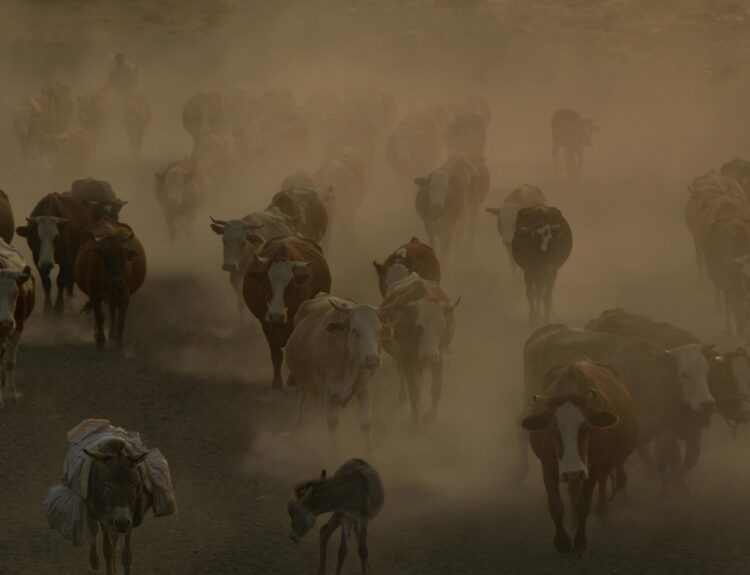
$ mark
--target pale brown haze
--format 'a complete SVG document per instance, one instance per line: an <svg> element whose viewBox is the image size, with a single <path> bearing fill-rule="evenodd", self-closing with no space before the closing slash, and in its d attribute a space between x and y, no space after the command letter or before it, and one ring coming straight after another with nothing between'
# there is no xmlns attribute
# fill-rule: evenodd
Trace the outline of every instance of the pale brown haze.
<svg viewBox="0 0 750 575"><path fill-rule="evenodd" d="M746 350L750 309L750 131L750 0L0 0L0 190L0 330L3 390L0 412L0 575L137 574L377 574L746 574L750 565L750 361Z"/></svg>

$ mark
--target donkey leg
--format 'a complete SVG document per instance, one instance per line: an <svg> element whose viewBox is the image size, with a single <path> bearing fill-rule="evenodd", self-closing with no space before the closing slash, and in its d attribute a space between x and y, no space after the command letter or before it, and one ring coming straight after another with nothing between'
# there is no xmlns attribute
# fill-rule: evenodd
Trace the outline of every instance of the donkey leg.
<svg viewBox="0 0 750 575"><path fill-rule="evenodd" d="M327 548L330 537L341 524L341 515L338 513L333 513L330 519L320 528L320 558L318 570L318 575L325 575L326 571L327 557Z"/></svg>
<svg viewBox="0 0 750 575"><path fill-rule="evenodd" d="M367 521L365 520L359 523L355 526L358 544L358 551L360 559L362 572L363 575L370 575L369 560L368 562L369 552L367 544Z"/></svg>
<svg viewBox="0 0 750 575"><path fill-rule="evenodd" d="M132 531L128 531L125 536L123 552L122 561L123 566L124 570L124 575L130 575L130 570L132 562L131 537Z"/></svg>
<svg viewBox="0 0 750 575"><path fill-rule="evenodd" d="M348 519L342 519L340 544L338 554L338 559L336 575L342 575L344 562L348 551L347 542L352 530L352 522Z"/></svg>
<svg viewBox="0 0 750 575"><path fill-rule="evenodd" d="M97 547L98 523L94 520L90 520L90 532L92 541L91 541L89 553L89 570L93 572L98 571L99 567L99 557L97 551Z"/></svg>

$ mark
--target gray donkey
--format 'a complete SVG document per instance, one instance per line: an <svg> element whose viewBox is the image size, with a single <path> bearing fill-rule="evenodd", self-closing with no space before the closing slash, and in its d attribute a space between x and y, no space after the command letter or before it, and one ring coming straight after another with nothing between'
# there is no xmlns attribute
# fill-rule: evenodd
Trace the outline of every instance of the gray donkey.
<svg viewBox="0 0 750 575"><path fill-rule="evenodd" d="M341 575L343 571L343 564L347 554L347 542L353 527L356 534L363 575L371 575L368 559L367 537L368 523L381 511L384 500L384 489L378 472L366 461L359 459L350 459L339 468L332 478L328 479L324 469L319 479L303 482L295 487L295 497L289 501L288 506L292 530L291 539L296 542L310 531L314 525L318 515L333 512L332 516L320 530L320 559L318 575L326 575L327 548L328 542L335 530L341 527L341 537L336 574Z"/></svg>

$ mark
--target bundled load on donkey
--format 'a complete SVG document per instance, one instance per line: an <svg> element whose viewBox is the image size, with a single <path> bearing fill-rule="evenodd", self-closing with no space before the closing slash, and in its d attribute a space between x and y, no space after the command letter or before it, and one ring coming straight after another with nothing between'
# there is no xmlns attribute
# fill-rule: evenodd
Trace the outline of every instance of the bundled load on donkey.
<svg viewBox="0 0 750 575"><path fill-rule="evenodd" d="M71 446L63 464L63 474L59 483L50 489L44 501L44 509L51 528L58 531L76 547L88 542L91 546L90 567L95 570L99 563L96 551L96 536L101 525L104 542L105 559L112 568L118 535L124 535L127 553L123 552L123 561L127 561L126 574L129 570L131 529L138 526L148 511L152 509L156 518L176 513L176 502L168 463L159 449L149 449L137 433L113 426L105 419L89 419L82 422L66 435Z"/></svg>

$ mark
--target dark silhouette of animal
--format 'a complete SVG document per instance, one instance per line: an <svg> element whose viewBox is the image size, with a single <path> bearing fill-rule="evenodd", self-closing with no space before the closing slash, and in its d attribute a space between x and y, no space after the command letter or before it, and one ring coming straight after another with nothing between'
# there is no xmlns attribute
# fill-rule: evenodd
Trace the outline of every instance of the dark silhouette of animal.
<svg viewBox="0 0 750 575"><path fill-rule="evenodd" d="M590 147L592 133L599 130L592 120L583 118L579 113L569 109L561 108L554 113L550 121L553 145L551 153L559 170L559 152L561 148L565 150L565 162L568 177L576 177L580 175L583 165L585 147Z"/></svg>
<svg viewBox="0 0 750 575"><path fill-rule="evenodd" d="M377 261L373 261L373 265L378 275L379 289L382 297L386 297L389 286L415 272L422 278L437 283L441 281L441 270L439 261L434 251L430 246L419 241L416 237L412 237L410 241L394 250L380 265Z"/></svg>
<svg viewBox="0 0 750 575"><path fill-rule="evenodd" d="M487 118L477 111L470 110L461 113L455 118L447 128L445 135L448 152L451 154L466 154L478 157L483 157L485 153L487 134Z"/></svg>
<svg viewBox="0 0 750 575"><path fill-rule="evenodd" d="M539 205L519 210L516 219L516 228L511 245L513 258L523 271L529 310L529 320L532 325L537 325L541 319L545 323L549 322L552 312L552 296L558 272L570 256L573 244L572 233L568 223L557 208Z"/></svg>
<svg viewBox="0 0 750 575"><path fill-rule="evenodd" d="M93 311L95 320L95 340L98 348L103 348L105 342L104 325L104 305L109 311L109 339L121 347L123 343L123 335L126 316L132 295L136 293L144 283L146 275L146 257L143 247L129 226L105 217L86 229L83 242L75 264L75 280L80 290L89 297L89 301L84 310Z"/></svg>
<svg viewBox="0 0 750 575"><path fill-rule="evenodd" d="M15 222L12 207L8 195L2 190L0 190L0 237L7 243L11 243L15 230Z"/></svg>
<svg viewBox="0 0 750 575"><path fill-rule="evenodd" d="M294 498L288 502L287 508L291 523L291 539L296 542L307 534L314 526L317 516L331 512L331 517L320 530L320 559L318 569L319 575L324 575L326 571L328 541L337 529L341 528L341 541L338 554L337 574L343 573L343 566L348 550L348 541L353 529L356 536L359 556L363 575L371 575L369 564L369 552L367 541L369 522L378 515L384 505L384 488L377 470L363 459L352 459L345 462L330 479L323 469L319 479L303 482L294 488Z"/></svg>
<svg viewBox="0 0 750 575"><path fill-rule="evenodd" d="M73 268L79 251L84 230L92 223L91 207L88 202L69 193L54 193L46 196L39 201L27 219L27 225L19 227L15 230L19 236L26 238L33 255L34 262L39 272L45 296L44 310L52 311L50 274L55 265L59 267L57 279L57 295L54 308L57 313L62 313L64 304L64 292L72 298L74 282Z"/></svg>
<svg viewBox="0 0 750 575"><path fill-rule="evenodd" d="M283 359L283 350L294 327L294 319L300 305L320 292L330 293L331 279L329 269L321 248L313 241L298 235L270 239L250 263L244 280L243 293L246 305L254 316L260 321L269 346L274 371L272 385L274 389L282 388L281 367Z"/></svg>
<svg viewBox="0 0 750 575"><path fill-rule="evenodd" d="M497 208L487 208L486 211L496 217L497 228L503 244L507 251L512 274L515 275L518 269L517 265L512 254L512 242L516 229L516 221L518 213L521 209L538 205L546 205L546 198L541 189L536 186L526 184L517 188L506 197L501 207Z"/></svg>
<svg viewBox="0 0 750 575"><path fill-rule="evenodd" d="M228 120L226 106L223 95L217 91L196 92L185 105L182 112L182 123L185 130L192 136L195 150L199 143L202 138L209 135L222 135L226 129Z"/></svg>
<svg viewBox="0 0 750 575"><path fill-rule="evenodd" d="M73 182L70 193L75 197L81 198L90 204L92 208L92 221L95 222L106 216L118 221L120 212L120 209L129 202L121 200L117 197L111 185L108 181L90 178L80 179Z"/></svg>
<svg viewBox="0 0 750 575"><path fill-rule="evenodd" d="M420 376L426 367L432 374L431 403L422 420L428 424L435 421L443 384L443 360L452 340L455 329L455 309L460 301L460 297L453 304L437 283L422 279L415 272L406 278L393 284L379 309L383 323L393 328L393 337L384 342L384 347L396 361L400 382L400 401L404 403L408 394L411 406L411 421L416 424L420 419Z"/></svg>
<svg viewBox="0 0 750 575"><path fill-rule="evenodd" d="M587 532L586 525L594 490L598 485L599 493L596 513L604 519L607 515L607 484L611 474L622 467L635 447L638 434L638 423L632 397L613 368L586 361L580 361L570 365L551 369L545 376L542 393L535 396L530 411L521 421L522 428L530 432L530 443L541 463L550 514L555 524L554 546L560 552L574 551L583 554L587 551ZM564 506L560 491L560 482L567 484L575 517L576 531L572 544L564 525Z"/></svg>

